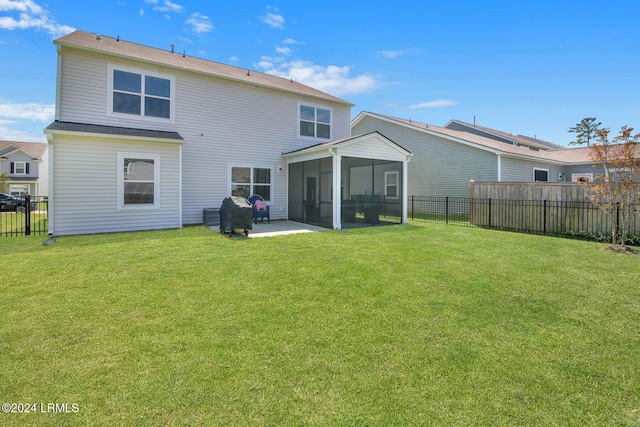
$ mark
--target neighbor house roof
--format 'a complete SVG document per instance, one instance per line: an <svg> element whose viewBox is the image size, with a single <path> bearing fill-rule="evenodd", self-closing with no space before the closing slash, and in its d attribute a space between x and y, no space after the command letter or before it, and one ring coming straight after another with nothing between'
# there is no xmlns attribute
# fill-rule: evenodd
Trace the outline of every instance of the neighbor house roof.
<svg viewBox="0 0 640 427"><path fill-rule="evenodd" d="M17 150L23 151L34 158L41 159L44 155L47 148L47 143L20 142L12 141L0 141L0 153L2 153L2 156L6 156L13 152Z"/></svg>
<svg viewBox="0 0 640 427"><path fill-rule="evenodd" d="M556 150L564 148L557 144L547 141L518 134L516 135L495 129L481 126L454 119L449 121L444 127L446 128L450 128L454 125L458 125L460 127L469 129L470 134L474 130L490 136L487 137L496 136L509 141L515 145L522 145L543 150Z"/></svg>
<svg viewBox="0 0 640 427"><path fill-rule="evenodd" d="M524 157L552 163L592 163L589 154L588 148L576 149L569 149L542 151L535 150L525 146L512 145L472 133L455 130L414 121L410 119L405 119L369 112L363 111L353 120L352 125L363 119L367 116L408 127L428 134L438 136L483 150L490 151L497 155L506 155L520 157Z"/></svg>
<svg viewBox="0 0 640 427"><path fill-rule="evenodd" d="M339 147L348 145L351 143L357 142L370 137L378 137L395 150L408 157L412 156L411 152L407 150L398 144L376 131L373 131L368 133L344 138L327 142L317 144L282 154L285 157L289 157L293 155L297 155L303 153L308 153L326 150L332 147Z"/></svg>
<svg viewBox="0 0 640 427"><path fill-rule="evenodd" d="M104 36L77 30L54 41L58 45L63 47L67 46L82 50L92 51L153 64L207 75L257 86L266 87L299 95L303 95L322 100L342 104L346 106L354 106L351 103L300 83L288 78L284 78L198 58L182 53L159 49L125 41L123 39Z"/></svg>

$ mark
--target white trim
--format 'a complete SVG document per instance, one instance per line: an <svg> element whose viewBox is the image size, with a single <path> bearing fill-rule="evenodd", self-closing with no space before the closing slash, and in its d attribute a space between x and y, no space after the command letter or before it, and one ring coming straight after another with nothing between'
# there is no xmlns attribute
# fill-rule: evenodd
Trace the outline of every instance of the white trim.
<svg viewBox="0 0 640 427"><path fill-rule="evenodd" d="M317 104L308 102L298 101L297 104L297 120L296 124L297 128L297 137L301 139L317 141L328 141L332 140L333 134L333 121L334 113L333 108L325 105ZM325 138L314 136L313 137L300 134L300 124L301 120L300 113L301 106L311 107L315 109L315 116L314 123L316 136L317 134L317 127L318 123L317 118L317 109L322 109L330 111L329 131L330 134L328 138Z"/></svg>
<svg viewBox="0 0 640 427"><path fill-rule="evenodd" d="M536 171L543 171L547 173L547 180L545 181L538 181L541 182L550 182L549 169L545 168L535 167L533 167L533 177L532 175L533 182L539 182L535 179Z"/></svg>
<svg viewBox="0 0 640 427"><path fill-rule="evenodd" d="M243 163L236 162L227 164L227 195L232 196L232 172L233 168L251 168L250 177L250 181L248 184L250 187L250 195L254 194L253 189L254 185L267 185L263 183L253 183L253 169L268 169L270 172L270 183L268 184L270 188L270 199L264 201L270 206L274 204L275 197L274 166L272 165L256 163Z"/></svg>
<svg viewBox="0 0 640 427"><path fill-rule="evenodd" d="M589 180L586 182L593 182L593 173L575 173L571 174L571 182L580 182L580 178L586 178Z"/></svg>
<svg viewBox="0 0 640 427"><path fill-rule="evenodd" d="M115 64L107 64L107 116L114 117L120 119L160 123L175 123L175 108L176 98L175 83L176 77L173 75L169 75L155 72L151 72L145 69L119 65ZM115 70L137 74L141 76L142 83L141 92L141 115L113 112L113 75ZM170 118L165 118L144 115L144 100L145 96L144 92L145 76L158 78L170 81Z"/></svg>
<svg viewBox="0 0 640 427"><path fill-rule="evenodd" d="M497 155L497 181L500 182L502 181L502 176L501 178L502 172L502 157L501 155Z"/></svg>
<svg viewBox="0 0 640 427"><path fill-rule="evenodd" d="M137 210L160 209L160 155L156 154L142 153L118 152L117 157L117 210ZM153 204L133 204L125 205L124 200L124 158L133 158L153 160L154 162L154 200Z"/></svg>
<svg viewBox="0 0 640 427"><path fill-rule="evenodd" d="M25 176L28 175L26 171L28 162L22 161L13 161L14 167L13 175L21 176ZM18 164L21 164L23 172L20 172L20 174L17 170L18 168Z"/></svg>
<svg viewBox="0 0 640 427"><path fill-rule="evenodd" d="M399 171L385 171L384 174L384 180L385 198L388 199L395 200L399 199L400 195L399 196L400 190L400 175ZM396 196L389 196L387 193L388 187L395 186L396 188ZM388 176L390 176L391 175L395 175L396 177L396 183L391 185L388 184Z"/></svg>

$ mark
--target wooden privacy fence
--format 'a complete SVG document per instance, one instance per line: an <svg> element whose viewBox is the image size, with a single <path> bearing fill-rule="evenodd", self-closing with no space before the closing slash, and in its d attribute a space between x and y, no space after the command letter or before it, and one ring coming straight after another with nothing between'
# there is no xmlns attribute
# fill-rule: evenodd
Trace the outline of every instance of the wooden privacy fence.
<svg viewBox="0 0 640 427"><path fill-rule="evenodd" d="M602 210L589 201L588 190L585 186L575 183L479 183L471 181L470 186L469 220L471 224L482 227L500 228L548 234L571 234L606 235L610 234L613 226L612 221ZM629 237L640 237L640 206L636 206L635 213L627 231ZM617 225L620 217L619 212L613 220Z"/></svg>

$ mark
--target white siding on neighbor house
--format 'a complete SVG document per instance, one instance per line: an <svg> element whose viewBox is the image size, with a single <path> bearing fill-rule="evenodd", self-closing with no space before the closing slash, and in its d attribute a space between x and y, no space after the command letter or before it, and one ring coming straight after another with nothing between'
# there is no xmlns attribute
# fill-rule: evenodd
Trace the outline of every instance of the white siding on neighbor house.
<svg viewBox="0 0 640 427"><path fill-rule="evenodd" d="M564 170L563 166L545 163L540 161L523 159L505 156L502 156L502 162L501 160L502 169L501 182L534 182L534 168L548 170L548 182L557 182L560 173Z"/></svg>
<svg viewBox="0 0 640 427"><path fill-rule="evenodd" d="M352 128L352 136L377 131L413 154L408 164L408 182L407 195L424 196L450 196L469 197L469 180L484 181L497 181L498 160L495 154L406 127L370 117L365 117Z"/></svg>
<svg viewBox="0 0 640 427"><path fill-rule="evenodd" d="M65 235L155 229L172 228L180 228L179 154L180 146L176 144L146 142L57 135L52 146L54 167L52 176L54 184L51 195L54 210L49 231L56 235ZM118 209L117 196L118 156L120 152L156 155L160 156L160 205L158 209Z"/></svg>
<svg viewBox="0 0 640 427"><path fill-rule="evenodd" d="M182 189L183 203L182 220L184 224L202 223L202 208L217 208L228 194L229 182L229 165L270 166L273 170L271 219L287 219L287 167L281 153L303 148L325 140L298 139L298 102L327 106L332 109L332 135L335 140L350 136L350 107L337 103L333 104L267 88L254 86L190 72L140 64L133 61L111 58L103 55L91 54L64 48L61 97L60 121L67 121L179 132L184 139L182 155ZM175 76L175 121L162 123L150 122L138 117L128 119L107 115L107 70L109 65L133 67L145 71ZM282 166L282 171L278 173L278 166Z"/></svg>

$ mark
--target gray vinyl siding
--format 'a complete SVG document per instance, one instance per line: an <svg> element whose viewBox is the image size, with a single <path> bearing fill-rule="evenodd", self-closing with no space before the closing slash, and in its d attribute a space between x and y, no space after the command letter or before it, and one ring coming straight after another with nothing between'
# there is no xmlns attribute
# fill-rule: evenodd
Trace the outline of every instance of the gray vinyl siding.
<svg viewBox="0 0 640 427"><path fill-rule="evenodd" d="M180 192L179 187L179 146L175 144L149 143L133 141L58 136L53 147L54 170L53 175L54 187L51 196L54 209L49 230L56 235L67 235L172 228L180 228L179 213ZM156 209L126 210L117 208L117 184L118 166L117 157L119 152L150 154L160 156L160 176L159 181L160 207Z"/></svg>
<svg viewBox="0 0 640 427"><path fill-rule="evenodd" d="M448 196L469 197L469 180L484 181L497 181L497 155L416 130L369 117L365 117L352 128L352 136L377 131L412 153L412 157L408 164L408 195L423 196Z"/></svg>
<svg viewBox="0 0 640 427"><path fill-rule="evenodd" d="M297 138L298 102L327 106L332 109L332 139L347 138L350 134L350 107L339 103L334 104L262 87L258 87L182 70L165 69L97 54L90 54L65 47L63 51L59 120L66 121L179 132L184 139L182 151L182 224L202 223L202 208L219 207L224 197L229 195L229 168L230 164L273 168L273 181L272 188L271 219L287 219L287 167L281 153L303 148L323 141ZM107 111L107 98L109 94L107 72L109 64L124 66L175 77L175 122L150 122L138 117L129 119L110 116ZM282 171L278 174L278 166L282 166Z"/></svg>
<svg viewBox="0 0 640 427"><path fill-rule="evenodd" d="M504 156L502 158L502 171L501 182L534 182L534 168L545 169L549 170L548 179L549 182L558 182L559 173L565 172L563 166L544 163L539 161L534 161Z"/></svg>

